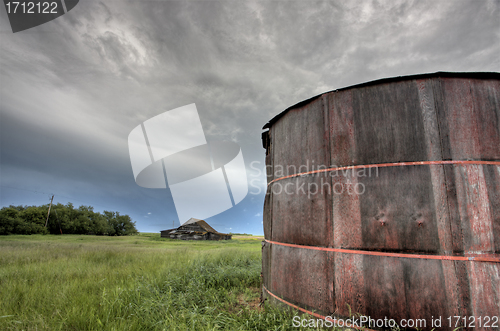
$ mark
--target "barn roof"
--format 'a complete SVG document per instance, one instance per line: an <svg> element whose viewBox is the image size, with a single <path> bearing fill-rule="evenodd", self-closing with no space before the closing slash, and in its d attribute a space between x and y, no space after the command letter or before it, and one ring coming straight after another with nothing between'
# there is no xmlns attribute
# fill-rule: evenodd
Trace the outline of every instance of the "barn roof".
<svg viewBox="0 0 500 331"><path fill-rule="evenodd" d="M161 232L166 231L173 231L178 229L186 225L195 223L199 225L201 227L207 232L225 235L227 234L221 233L220 233L213 228L206 222L203 220L198 219L194 218L190 218L186 223L182 224L179 228L166 230L162 230Z"/></svg>
<svg viewBox="0 0 500 331"><path fill-rule="evenodd" d="M219 233L214 229L207 223L203 220L198 220L200 221L195 222L208 232L217 233Z"/></svg>

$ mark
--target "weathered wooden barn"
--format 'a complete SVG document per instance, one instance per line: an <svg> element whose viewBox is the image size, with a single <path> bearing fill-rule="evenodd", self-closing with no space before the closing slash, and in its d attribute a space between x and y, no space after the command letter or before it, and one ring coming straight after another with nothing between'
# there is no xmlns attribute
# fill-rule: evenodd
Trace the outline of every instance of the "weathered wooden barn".
<svg viewBox="0 0 500 331"><path fill-rule="evenodd" d="M192 218L187 222L176 229L165 230L161 231L161 237L166 238L188 240L231 240L231 235L229 234L219 233L203 220Z"/></svg>

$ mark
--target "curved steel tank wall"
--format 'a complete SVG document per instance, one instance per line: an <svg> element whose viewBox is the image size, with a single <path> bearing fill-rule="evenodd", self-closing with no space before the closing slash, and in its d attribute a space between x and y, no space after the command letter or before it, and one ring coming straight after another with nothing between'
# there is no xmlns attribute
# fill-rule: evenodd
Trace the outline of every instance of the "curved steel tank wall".
<svg viewBox="0 0 500 331"><path fill-rule="evenodd" d="M424 161L437 161L433 164L417 165L402 165L373 168L371 172L328 172L282 179L269 185L264 205L263 282L263 295L275 301L285 301L321 315L349 316L349 311L374 318L413 319L426 319L429 330L431 317L442 316L444 328L447 316L500 316L500 308L500 125L500 75L496 73L454 74L450 72L381 80L326 93L291 107L270 121L264 128L270 128L263 135L269 183L279 177L315 170L319 168ZM444 160L473 162L447 165ZM458 255L472 260L445 260ZM431 255L438 258L416 258L420 255ZM481 257L490 257L491 261L477 261ZM344 250L357 250L362 252L348 254Z"/></svg>

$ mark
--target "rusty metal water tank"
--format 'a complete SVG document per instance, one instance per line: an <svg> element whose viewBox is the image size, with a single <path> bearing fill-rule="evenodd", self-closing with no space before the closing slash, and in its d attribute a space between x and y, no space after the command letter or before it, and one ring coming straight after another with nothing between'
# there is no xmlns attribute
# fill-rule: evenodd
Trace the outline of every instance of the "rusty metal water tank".
<svg viewBox="0 0 500 331"><path fill-rule="evenodd" d="M473 316L475 329L499 330L500 320L485 327L485 317L500 316L500 73L437 73L384 79L324 93L288 108L264 125L263 142L265 148L268 185L264 206L263 279L263 296L273 301L288 305L318 317L335 316L345 317L357 313L375 319L393 318L398 324L403 320L427 320L424 329L431 329L431 320L441 316L443 329L454 329L457 316L461 317L458 324L470 329Z"/></svg>

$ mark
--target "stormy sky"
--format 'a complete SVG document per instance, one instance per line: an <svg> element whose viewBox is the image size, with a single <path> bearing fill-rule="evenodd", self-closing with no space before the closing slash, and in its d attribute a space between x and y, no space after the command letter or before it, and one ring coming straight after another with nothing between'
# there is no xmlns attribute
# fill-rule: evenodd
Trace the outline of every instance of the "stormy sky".
<svg viewBox="0 0 500 331"><path fill-rule="evenodd" d="M0 95L1 129L0 172L1 206L47 204L52 193L55 202L94 206L97 211L110 210L130 215L140 231L153 232L179 225L170 190L141 188L134 182L127 141L130 131L148 119L169 110L192 103L196 104L207 140L230 140L241 146L246 166L250 192L242 202L231 209L206 220L219 231L262 234L262 215L265 181L263 174L264 156L260 138L262 127L269 119L289 106L323 92L380 78L440 71L500 71L500 1L488 0L416 1L212 1L82 0L73 10L51 22L13 34L4 7L0 8Z"/></svg>

